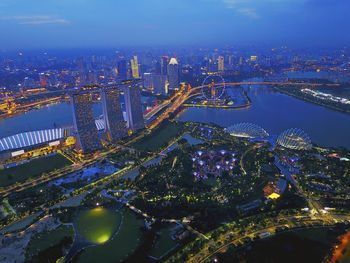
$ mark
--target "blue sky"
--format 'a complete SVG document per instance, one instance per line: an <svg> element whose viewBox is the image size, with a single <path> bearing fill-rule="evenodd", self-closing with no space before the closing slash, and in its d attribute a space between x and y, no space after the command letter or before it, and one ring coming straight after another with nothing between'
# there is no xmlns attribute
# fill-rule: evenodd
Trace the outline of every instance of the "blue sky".
<svg viewBox="0 0 350 263"><path fill-rule="evenodd" d="M91 47L106 47L156 45L202 45L200 46L246 43L279 45L283 44L295 46L328 46L349 45L350 39L348 13L350 9L350 0L0 0L0 49L23 48Z"/></svg>

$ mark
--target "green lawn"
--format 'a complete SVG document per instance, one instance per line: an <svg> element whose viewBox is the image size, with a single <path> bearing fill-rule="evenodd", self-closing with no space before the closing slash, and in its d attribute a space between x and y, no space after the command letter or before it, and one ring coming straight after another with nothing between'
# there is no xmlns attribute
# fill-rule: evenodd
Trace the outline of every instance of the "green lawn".
<svg viewBox="0 0 350 263"><path fill-rule="evenodd" d="M181 125L174 123L171 123L171 122L166 125L159 128L154 131L149 135L134 143L133 146L138 149L143 150L155 151L160 148L167 145L170 140L178 135L183 129Z"/></svg>
<svg viewBox="0 0 350 263"><path fill-rule="evenodd" d="M142 219L136 219L136 215L128 210L122 210L123 217L119 232L110 241L103 244L89 247L85 249L85 250L79 258L78 262L97 262L110 263L121 262L131 255L135 250L142 242L142 233L140 229L144 224Z"/></svg>
<svg viewBox="0 0 350 263"><path fill-rule="evenodd" d="M74 240L74 231L72 226L68 226L62 225L57 228L47 232L42 232L32 237L28 244L26 248L26 258L29 259L33 256L37 255L39 252L57 244L66 237L70 237Z"/></svg>
<svg viewBox="0 0 350 263"><path fill-rule="evenodd" d="M152 256L156 258L160 258L165 255L178 244L173 240L172 240L170 236L170 232L171 226L170 226L166 228L165 228L160 231L160 235L157 239L150 253L150 256Z"/></svg>
<svg viewBox="0 0 350 263"><path fill-rule="evenodd" d="M57 154L52 156L39 158L33 160L28 163L18 166L2 170L0 170L0 187L8 186L16 183L17 182L23 182L29 178L37 177L42 175L42 173L47 173L55 169L59 169L71 164L73 163L60 154Z"/></svg>
<svg viewBox="0 0 350 263"><path fill-rule="evenodd" d="M5 227L0 229L0 234L10 233L13 232L24 229L25 228L31 225L42 213L43 212L38 212L34 214L23 219L13 223Z"/></svg>

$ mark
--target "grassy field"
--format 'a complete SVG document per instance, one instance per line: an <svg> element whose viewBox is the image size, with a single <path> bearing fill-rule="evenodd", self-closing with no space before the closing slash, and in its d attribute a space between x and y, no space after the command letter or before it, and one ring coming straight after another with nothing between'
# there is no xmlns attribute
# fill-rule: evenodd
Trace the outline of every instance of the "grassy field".
<svg viewBox="0 0 350 263"><path fill-rule="evenodd" d="M70 161L60 154L57 154L52 156L35 159L28 163L14 167L2 170L0 170L0 187L3 187L11 185L17 182L23 182L29 178L37 177L42 175L42 173L47 173L55 169L59 169L67 165L73 164Z"/></svg>
<svg viewBox="0 0 350 263"><path fill-rule="evenodd" d="M121 218L121 214L101 208L102 207L98 207L91 210L85 211L80 214L76 223L77 228L80 234L86 238L86 239L95 243L103 243L109 240L113 234L117 229L119 227Z"/></svg>
<svg viewBox="0 0 350 263"><path fill-rule="evenodd" d="M156 258L160 258L165 255L178 244L173 240L172 240L170 236L170 232L171 226L170 226L166 228L165 228L160 231L160 236L158 237L154 246L150 253L150 256L152 256Z"/></svg>
<svg viewBox="0 0 350 263"><path fill-rule="evenodd" d="M31 225L42 213L43 212L38 212L21 220L13 223L5 227L0 229L0 234L10 233L16 231L21 230Z"/></svg>
<svg viewBox="0 0 350 263"><path fill-rule="evenodd" d="M134 147L141 150L145 150L154 151L162 147L167 145L170 140L178 135L178 133L182 131L183 129L180 125L175 123L169 122L168 125L164 125L154 131L149 135L134 143L133 146Z"/></svg>
<svg viewBox="0 0 350 263"><path fill-rule="evenodd" d="M86 248L86 249L79 258L78 262L97 262L110 263L121 262L131 255L135 250L142 242L142 233L140 229L143 225L143 220L137 219L135 214L127 210L122 210L123 218L121 226L119 231L110 241L103 244L90 247Z"/></svg>
<svg viewBox="0 0 350 263"><path fill-rule="evenodd" d="M62 225L55 229L48 232L44 232L37 234L33 237L31 239L28 244L26 248L26 258L28 259L38 254L39 252L44 250L59 243L60 241L66 237L70 237L74 240L74 231L72 226L66 226Z"/></svg>

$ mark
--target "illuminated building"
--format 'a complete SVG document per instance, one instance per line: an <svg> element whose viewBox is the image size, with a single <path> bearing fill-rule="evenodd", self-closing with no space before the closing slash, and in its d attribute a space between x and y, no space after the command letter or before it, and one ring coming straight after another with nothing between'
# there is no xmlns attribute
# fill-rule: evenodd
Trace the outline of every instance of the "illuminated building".
<svg viewBox="0 0 350 263"><path fill-rule="evenodd" d="M298 150L310 150L312 147L311 140L310 138L303 130L295 128L292 128L285 131L278 136L277 141L278 144L286 148Z"/></svg>
<svg viewBox="0 0 350 263"><path fill-rule="evenodd" d="M94 151L100 149L102 146L101 142L99 138L97 129L92 108L91 95L90 93L72 93L70 99L71 97L72 112L73 116L74 132L76 136L77 142L77 146L81 151L85 153Z"/></svg>
<svg viewBox="0 0 350 263"><path fill-rule="evenodd" d="M157 74L152 74L152 82L153 92L156 94L167 94L166 85L166 76Z"/></svg>
<svg viewBox="0 0 350 263"><path fill-rule="evenodd" d="M42 87L46 87L47 85L47 77L44 73L40 73L39 77L40 81L40 86Z"/></svg>
<svg viewBox="0 0 350 263"><path fill-rule="evenodd" d="M239 60L239 65L243 65L243 58L241 56Z"/></svg>
<svg viewBox="0 0 350 263"><path fill-rule="evenodd" d="M131 59L131 64L132 74L133 78L138 79L140 78L139 71L138 59L136 55L134 55L132 61Z"/></svg>
<svg viewBox="0 0 350 263"><path fill-rule="evenodd" d="M171 58L169 64L168 63L167 73L169 84L169 89L177 89L179 86L179 66L177 61L176 58Z"/></svg>
<svg viewBox="0 0 350 263"><path fill-rule="evenodd" d="M118 73L118 77L123 80L126 79L127 79L127 70L126 61L124 60L122 60L118 62L117 67Z"/></svg>
<svg viewBox="0 0 350 263"><path fill-rule="evenodd" d="M219 56L218 61L218 70L219 72L223 72L224 70L224 58L221 54L221 56Z"/></svg>
<svg viewBox="0 0 350 263"><path fill-rule="evenodd" d="M250 59L250 61L255 62L257 61L258 57L256 56L251 56Z"/></svg>
<svg viewBox="0 0 350 263"><path fill-rule="evenodd" d="M129 85L125 87L124 92L125 103L128 128L132 130L132 132L134 132L140 129L144 128L144 121L142 111L142 109L140 91L138 84L137 83L135 84L129 84Z"/></svg>
<svg viewBox="0 0 350 263"><path fill-rule="evenodd" d="M161 59L160 67L160 71L161 75L167 75L167 69L169 61L169 58L167 56L163 56Z"/></svg>
<svg viewBox="0 0 350 263"><path fill-rule="evenodd" d="M152 87L152 73L144 73L143 76L143 88L147 89L151 89Z"/></svg>
<svg viewBox="0 0 350 263"><path fill-rule="evenodd" d="M105 89L101 94L101 96L105 125L109 140L116 141L127 135L127 132L125 122L123 118L122 111L119 98L119 90L116 88Z"/></svg>
<svg viewBox="0 0 350 263"><path fill-rule="evenodd" d="M252 123L239 123L226 128L226 132L227 132L231 135L236 137L255 138L264 138L269 136L269 135L264 129L257 125Z"/></svg>

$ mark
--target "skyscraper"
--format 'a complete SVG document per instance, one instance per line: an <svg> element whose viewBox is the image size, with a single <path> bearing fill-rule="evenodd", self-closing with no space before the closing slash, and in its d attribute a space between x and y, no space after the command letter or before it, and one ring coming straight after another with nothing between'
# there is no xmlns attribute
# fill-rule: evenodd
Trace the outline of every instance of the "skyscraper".
<svg viewBox="0 0 350 263"><path fill-rule="evenodd" d="M140 90L139 86L137 81L137 83L132 83L127 85L124 89L124 93L126 112L128 127L130 129L134 132L140 129L144 128L144 122L142 110L141 99Z"/></svg>
<svg viewBox="0 0 350 263"><path fill-rule="evenodd" d="M221 54L218 59L218 70L219 72L223 72L224 70L224 58Z"/></svg>
<svg viewBox="0 0 350 263"><path fill-rule="evenodd" d="M177 61L176 58L171 58L171 59L168 65L167 72L168 79L169 83L169 89L177 89L179 86L179 66Z"/></svg>
<svg viewBox="0 0 350 263"><path fill-rule="evenodd" d="M39 76L40 82L40 86L42 87L46 87L47 85L47 77L44 73L40 73Z"/></svg>
<svg viewBox="0 0 350 263"><path fill-rule="evenodd" d="M167 94L166 87L165 89L166 81L166 77L165 75L153 74L152 75L152 82L153 92L156 94Z"/></svg>
<svg viewBox="0 0 350 263"><path fill-rule="evenodd" d="M123 80L127 79L127 70L126 61L124 60L120 60L117 65L118 73L118 77Z"/></svg>
<svg viewBox="0 0 350 263"><path fill-rule="evenodd" d="M160 71L161 75L167 75L167 69L169 61L169 58L167 56L163 56L161 59L160 67Z"/></svg>
<svg viewBox="0 0 350 263"><path fill-rule="evenodd" d="M76 135L77 143L77 147L84 153L92 152L101 148L102 146L101 142L99 138L92 108L91 94L86 92L87 93L74 93L70 96L72 108L73 117L74 131Z"/></svg>
<svg viewBox="0 0 350 263"><path fill-rule="evenodd" d="M152 73L146 72L148 73L144 73L143 76L143 86L145 89L149 89L152 88Z"/></svg>
<svg viewBox="0 0 350 263"><path fill-rule="evenodd" d="M116 141L127 135L126 123L124 121L121 107L119 97L119 90L116 88L106 88L101 94L101 96L105 126L107 131L108 139L113 140L111 141Z"/></svg>
<svg viewBox="0 0 350 263"><path fill-rule="evenodd" d="M131 64L132 74L133 78L138 79L140 78L139 71L138 59L136 55L134 55L132 61L131 59Z"/></svg>

